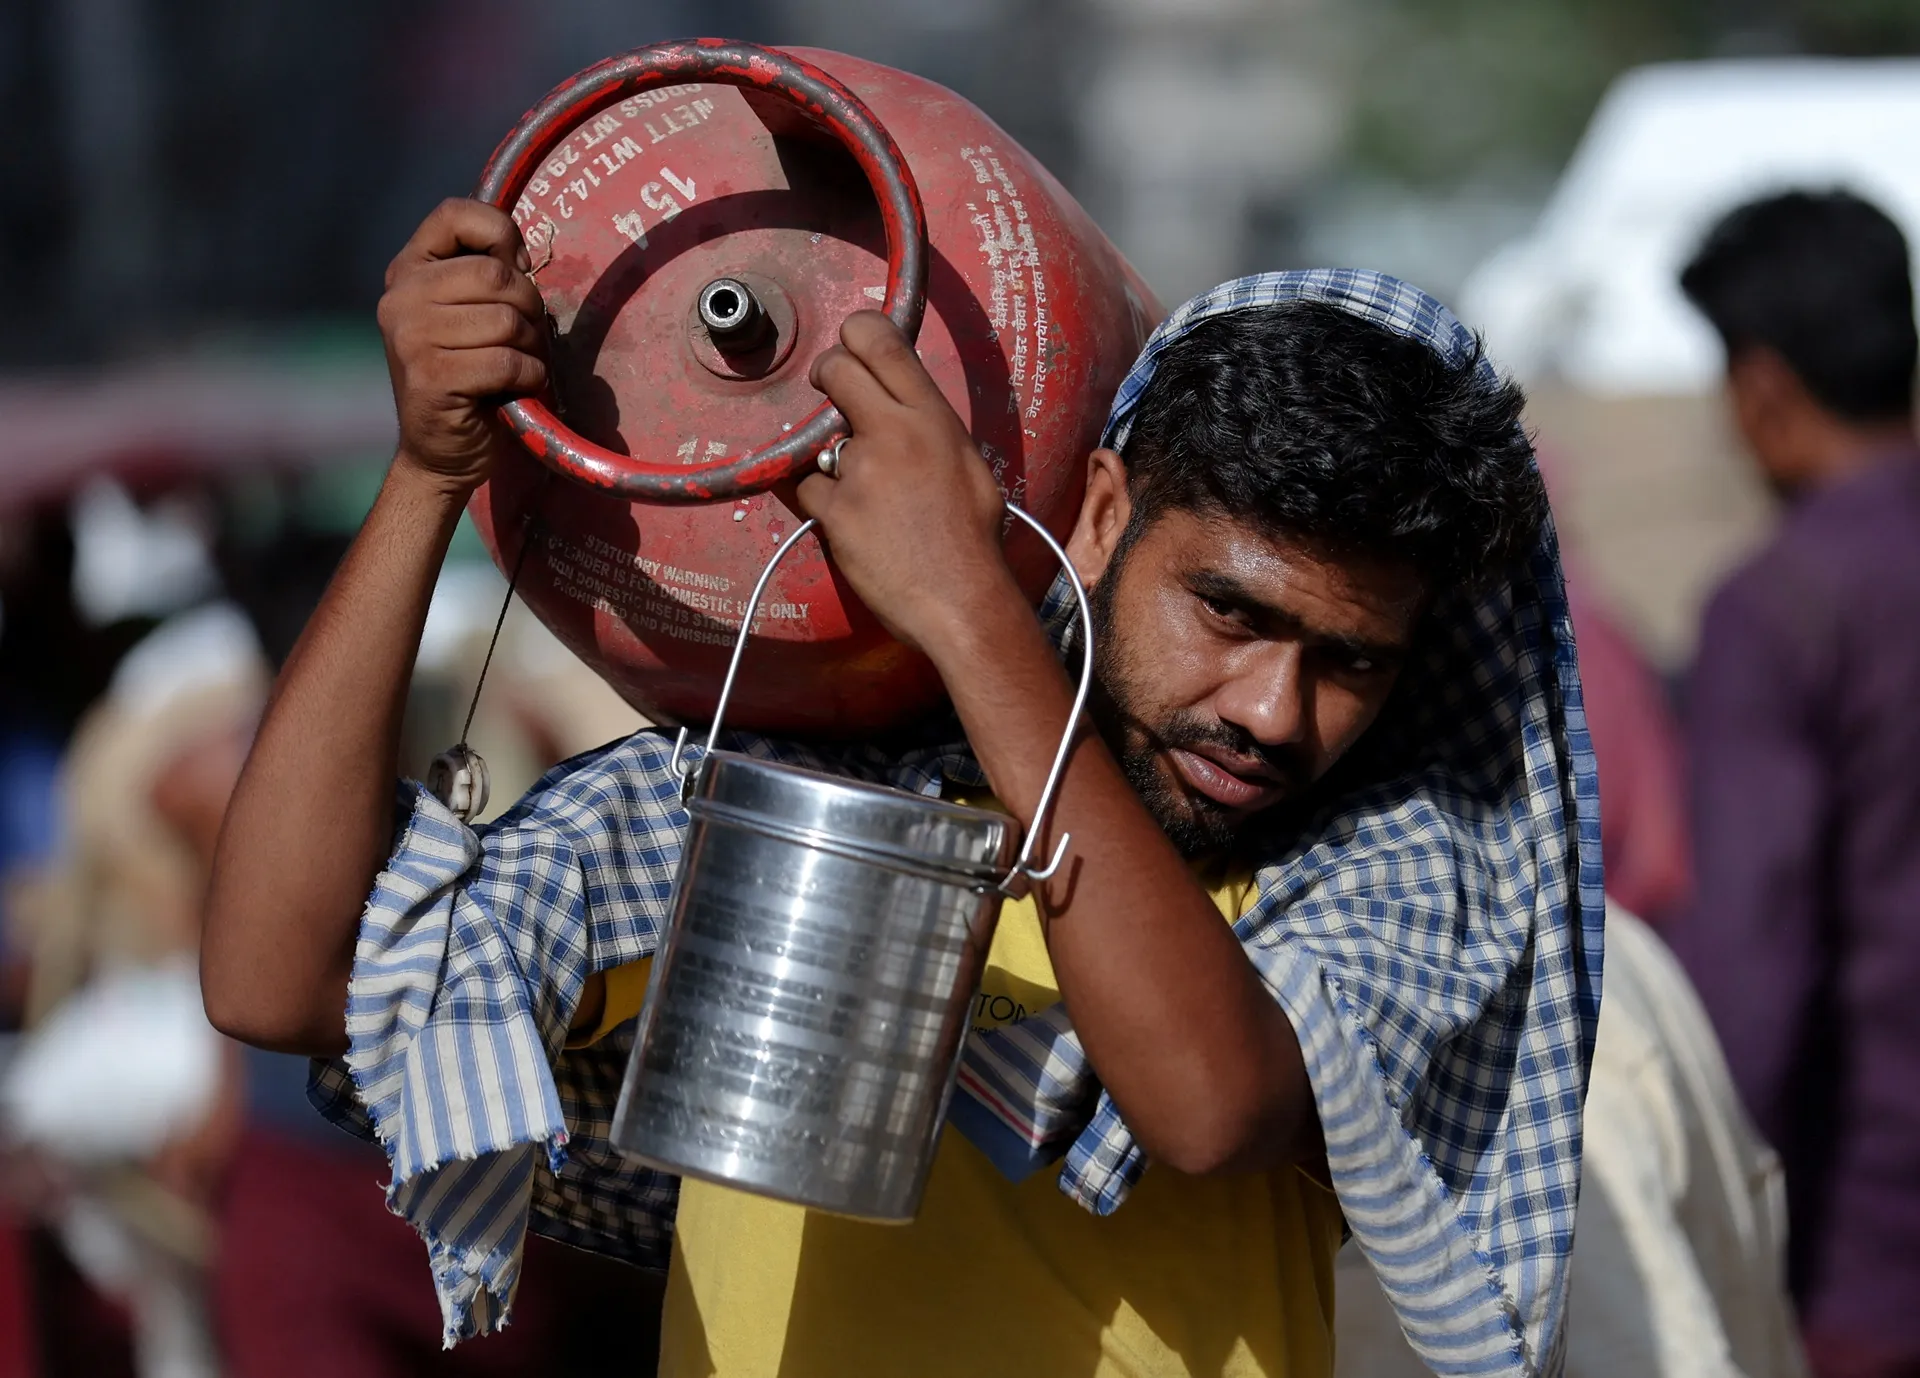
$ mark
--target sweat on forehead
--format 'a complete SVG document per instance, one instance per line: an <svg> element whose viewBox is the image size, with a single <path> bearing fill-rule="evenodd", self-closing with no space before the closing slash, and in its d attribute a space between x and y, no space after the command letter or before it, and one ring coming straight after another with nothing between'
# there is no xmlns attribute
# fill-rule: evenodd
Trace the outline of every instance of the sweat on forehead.
<svg viewBox="0 0 1920 1378"><path fill-rule="evenodd" d="M1172 321L1151 342L1118 434L1138 523L1173 507L1218 511L1323 548L1409 561L1435 589L1479 585L1526 557L1537 540L1546 500L1519 418L1524 399L1517 387L1496 377L1472 336L1428 342L1326 300L1283 297Z"/></svg>

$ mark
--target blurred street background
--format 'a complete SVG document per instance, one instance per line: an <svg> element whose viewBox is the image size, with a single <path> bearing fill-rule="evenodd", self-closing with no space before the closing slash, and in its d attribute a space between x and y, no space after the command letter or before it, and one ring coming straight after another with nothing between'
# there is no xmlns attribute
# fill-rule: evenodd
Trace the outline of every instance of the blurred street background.
<svg viewBox="0 0 1920 1378"><path fill-rule="evenodd" d="M1054 171L1169 305L1239 272L1346 265L1395 272L1448 300L1526 386L1563 536L1582 587L1673 707L1682 705L1704 599L1776 520L1768 491L1741 456L1720 396L1721 344L1675 283L1707 225L1736 202L1786 185L1853 188L1920 235L1920 6L1909 0L346 0L315 7L216 0L8 0L0 16L0 558L0 1027L32 1024L129 952L157 970L191 952L198 851L262 691L377 488L394 432L374 309L387 261L437 200L469 191L494 144L551 85L598 58L659 38L705 33L847 51L922 74L967 96ZM209 1295L163 1281L211 1268L223 1219L249 1198L263 1243L226 1249L226 1273L282 1266L270 1241L301 1237L314 1294L363 1284L387 1264L419 1285L389 1328L424 1335L412 1372L631 1372L630 1332L577 1326L541 1282L618 1319L631 1283L560 1252L531 1259L525 1318L503 1337L443 1361L417 1246L378 1206L379 1158L335 1146L302 1102L303 1063L211 1045L153 1050L156 1083L204 1086L218 1113L164 1134L173 1158L106 1193L147 1223L132 1247L19 1205L75 1189L44 1162L14 1163L0 1215L0 1376L271 1370L272 1335L232 1338L226 1317L246 1312L245 1276L226 1276ZM516 608L473 735L505 804L551 762L630 729L636 716ZM405 750L413 771L454 738L505 586L468 529L436 594ZM178 1313L226 1352L209 1358L152 1317ZM105 894L120 917L107 925L73 918ZM526 1357L565 1330L572 1359ZM347 1229L356 1209L386 1245Z"/></svg>
<svg viewBox="0 0 1920 1378"><path fill-rule="evenodd" d="M0 107L14 136L1 153L0 230L11 286L0 298L0 404L7 408L0 499L104 466L160 468L191 449L195 466L328 468L377 463L388 436L373 307L387 259L437 198L467 191L496 140L555 81L597 58L659 37L711 31L846 50L926 75L968 96L1059 175L1168 303L1243 270L1312 264L1367 265L1404 275L1456 305L1535 391L1537 419L1564 472L1563 519L1664 672L1684 666L1700 594L1766 520L1759 488L1733 463L1711 398L1718 360L1710 331L1685 308L1671 279L1693 236L1744 192L1792 180L1850 183L1920 216L1912 149L1915 68L1881 60L1920 50L1920 9L1896 0L970 0L720 0L716 3L345 3L316 10L159 0L16 0L0 14ZM161 603L190 586L179 574L138 595Z"/></svg>

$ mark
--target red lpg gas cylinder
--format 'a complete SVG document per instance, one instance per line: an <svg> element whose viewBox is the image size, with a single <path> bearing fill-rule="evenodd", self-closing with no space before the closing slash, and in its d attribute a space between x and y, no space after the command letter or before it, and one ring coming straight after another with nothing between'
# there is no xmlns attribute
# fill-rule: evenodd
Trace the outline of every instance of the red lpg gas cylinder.
<svg viewBox="0 0 1920 1378"><path fill-rule="evenodd" d="M638 708L660 721L710 716L749 593L780 540L799 522L789 486L846 427L806 380L809 366L854 309L883 308L912 335L925 364L978 442L1004 491L1062 537L1071 528L1106 408L1160 311L1148 290L1058 182L977 109L934 83L847 55L700 40L647 47L592 67L553 91L495 152L478 195L513 213L554 326L551 394L502 409L528 454L496 472L470 509L491 552L540 619ZM904 723L941 702L942 688L929 663L888 636L809 537L777 570L762 603L730 713L743 727L846 736ZM1030 532L1010 531L1007 556L1026 593L1037 600L1054 575L1051 559Z"/></svg>

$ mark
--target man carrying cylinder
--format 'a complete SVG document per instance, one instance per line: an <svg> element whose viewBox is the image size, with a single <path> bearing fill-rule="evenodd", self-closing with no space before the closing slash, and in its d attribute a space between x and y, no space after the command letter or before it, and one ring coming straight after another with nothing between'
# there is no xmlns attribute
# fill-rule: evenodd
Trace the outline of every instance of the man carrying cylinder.
<svg viewBox="0 0 1920 1378"><path fill-rule="evenodd" d="M211 1018L235 1037L317 1056L315 1095L338 1121L380 1135L395 1164L390 1200L427 1238L452 1341L504 1319L526 1226L669 1269L662 1374L1330 1374L1333 1256L1350 1229L1424 1359L1444 1374L1557 1372L1602 942L1597 797L1555 541L1513 388L1445 308L1403 282L1355 271L1241 278L1180 307L1154 334L1116 401L1067 550L1096 603L1097 729L1078 743L1051 826L1074 840L1060 877L1003 910L953 1110L918 1219L906 1228L852 1222L703 1183L672 1184L618 1160L604 1141L613 1090L685 827L667 736L648 730L559 767L500 821L470 829L418 786L393 790L397 728L431 586L464 503L509 440L494 409L545 381L543 310L512 222L483 205L447 202L394 262L381 312L402 432L382 496L282 677L226 823L208 916L203 979ZM996 801L1029 826L1073 697L1060 657L1000 558L1004 500L954 411L887 319L862 311L812 371L853 429L836 470L797 485L845 580L894 633L933 660L957 712L947 737L878 767L894 784ZM754 740L748 749L854 771L873 747Z"/></svg>

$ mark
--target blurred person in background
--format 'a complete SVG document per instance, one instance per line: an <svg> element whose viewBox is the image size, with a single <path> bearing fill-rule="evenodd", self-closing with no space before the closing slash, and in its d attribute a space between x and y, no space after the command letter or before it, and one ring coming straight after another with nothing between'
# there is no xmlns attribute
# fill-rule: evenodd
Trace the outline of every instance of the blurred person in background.
<svg viewBox="0 0 1920 1378"><path fill-rule="evenodd" d="M1620 625L1572 537L1562 537L1568 605L1578 644L1583 692L1601 790L1601 830L1606 892L1610 900L1658 929L1687 902L1691 880L1680 733L1665 687L1633 638ZM1560 510L1565 472L1551 448L1536 437L1536 451L1552 504Z"/></svg>
<svg viewBox="0 0 1920 1378"><path fill-rule="evenodd" d="M1726 1047L1735 1079L1762 1133L1781 1150L1788 1176L1791 1282L1819 1378L1876 1378L1920 1374L1920 873L1920 458L1912 419L1916 340L1908 244L1885 214L1852 194L1794 191L1738 207L1714 227L1681 277L1682 288L1724 339L1732 417L1753 458L1787 506L1779 533L1717 592L1706 613L1688 704L1697 899L1674 938Z"/></svg>
<svg viewBox="0 0 1920 1378"><path fill-rule="evenodd" d="M1580 655L1581 673L1601 787L1602 848L1608 897L1655 927L1663 927L1684 905L1692 887L1680 734L1664 687L1635 644L1572 563L1568 580L1568 602Z"/></svg>
<svg viewBox="0 0 1920 1378"><path fill-rule="evenodd" d="M531 1240L514 1326L480 1344L447 1354L440 1347L441 1320L418 1236L386 1208L379 1185L389 1173L382 1150L331 1127L307 1101L307 1059L246 1047L246 1121L223 1187L222 1241L214 1285L219 1331L233 1378L395 1378L428 1374L462 1378L555 1372L576 1375L644 1372L632 1356L653 1354L659 1288L642 1272L547 1241ZM608 711L612 691L525 615L509 618L475 730L495 765L520 760L528 782L554 761L628 730L638 715ZM247 521L230 508L214 553L223 582L246 612L273 667L284 662L348 543L329 517L287 490L263 506L279 509L278 519ZM416 665L401 754L423 764L462 717L499 599L490 583L482 633L441 672ZM210 868L218 827L251 736L252 722L237 752L197 778L200 864Z"/></svg>
<svg viewBox="0 0 1920 1378"><path fill-rule="evenodd" d="M0 513L0 1027L16 1028L22 1016L29 965L26 954L10 943L12 926L5 922L9 878L49 861L58 846L59 822L56 787L61 754L83 711L104 691L114 666L127 649L153 626L150 619L133 619L93 628L82 615L73 597L74 537L64 510L56 506Z"/></svg>
<svg viewBox="0 0 1920 1378"><path fill-rule="evenodd" d="M15 943L31 955L24 1040L0 1079L0 1131L12 1152L33 1159L39 1191L17 1204L53 1225L68 1256L95 1289L124 1303L130 1316L135 1366L142 1378L208 1378L221 1372L206 1303L206 1272L215 1248L216 1195L238 1124L237 1061L200 1012L196 960L204 852L219 813L194 808L198 777L235 775L254 719L264 700L267 679L249 626L235 609L217 605L174 618L140 643L120 664L104 697L83 718L60 767L66 839L56 862L16 885Z"/></svg>
<svg viewBox="0 0 1920 1378"><path fill-rule="evenodd" d="M75 534L63 505L0 516L0 786L5 792L6 951L12 953L8 1021L28 1026L14 1056L0 1058L0 1210L38 1224L19 1305L32 1306L31 1374L293 1377L633 1372L629 1346L651 1354L658 1295L639 1272L540 1240L529 1251L518 1325L495 1340L446 1355L421 1241L382 1202L383 1154L329 1126L305 1100L306 1061L226 1044L204 1020L195 973L201 893L220 823L276 662L285 655L347 543L333 524L358 517L341 485L252 475L220 500L205 536L229 600L197 601L167 617L117 618L95 628L75 601ZM533 778L555 760L629 729L637 717L524 613L508 620L476 731L512 780ZM408 732L408 755L430 754L470 692L500 598L488 569L483 627L473 607L451 617L452 656L416 679L421 708Z"/></svg>

